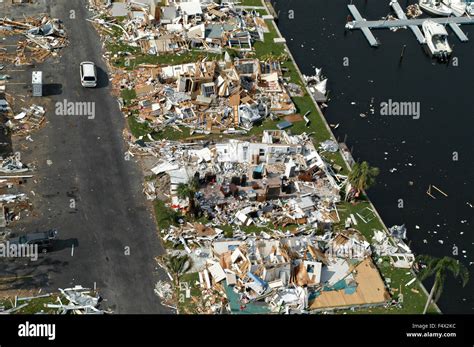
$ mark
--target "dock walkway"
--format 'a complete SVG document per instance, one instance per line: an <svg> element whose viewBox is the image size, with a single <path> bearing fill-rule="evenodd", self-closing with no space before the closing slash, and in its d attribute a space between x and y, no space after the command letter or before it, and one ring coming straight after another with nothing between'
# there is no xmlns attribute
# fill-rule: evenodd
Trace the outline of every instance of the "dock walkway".
<svg viewBox="0 0 474 347"><path fill-rule="evenodd" d="M439 24L448 25L457 36L461 42L467 42L468 38L459 26L462 24L474 24L474 18L468 17L448 17L430 18L408 19L403 10L397 1L391 1L390 4L398 18L397 20L377 20L369 21L362 17L355 5L349 4L348 8L351 13L354 20L347 23L346 28L350 30L361 30L371 46L379 46L380 44L379 40L372 34L371 29L387 29L401 27L409 27L414 34L420 44L425 43L425 39L423 34L419 28L426 20L429 20Z"/></svg>

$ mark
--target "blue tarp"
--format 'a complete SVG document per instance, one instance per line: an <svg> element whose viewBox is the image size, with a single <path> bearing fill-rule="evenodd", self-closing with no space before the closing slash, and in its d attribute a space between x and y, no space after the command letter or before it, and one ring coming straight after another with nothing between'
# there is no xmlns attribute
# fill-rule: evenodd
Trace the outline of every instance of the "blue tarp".
<svg viewBox="0 0 474 347"><path fill-rule="evenodd" d="M344 279L335 283L332 287L330 286L325 286L323 290L326 291L341 290L346 288L347 286L345 281Z"/></svg>
<svg viewBox="0 0 474 347"><path fill-rule="evenodd" d="M292 126L293 124L291 122L287 121L283 121L281 122L276 125L279 130L283 130L288 128Z"/></svg>

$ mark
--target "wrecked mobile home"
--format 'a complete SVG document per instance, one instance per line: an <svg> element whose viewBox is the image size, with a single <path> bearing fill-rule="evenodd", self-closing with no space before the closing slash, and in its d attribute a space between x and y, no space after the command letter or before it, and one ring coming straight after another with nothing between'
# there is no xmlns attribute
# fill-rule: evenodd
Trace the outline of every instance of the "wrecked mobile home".
<svg viewBox="0 0 474 347"><path fill-rule="evenodd" d="M181 198L177 192L179 184L186 184L192 180L197 182L200 188L195 197L201 208L209 218L222 222L229 221L238 225L263 224L270 222L275 225L331 223L340 222L335 205L340 199L339 191L345 182L345 176L335 174L319 155L307 134L290 136L286 131L264 131L261 143L230 139L226 142L206 146L164 142L159 143L159 161L150 171L156 175L167 173L170 183L169 191L172 207L176 209L187 209L190 200Z"/></svg>
<svg viewBox="0 0 474 347"><path fill-rule="evenodd" d="M390 294L371 257L370 245L357 230L352 229L336 232L327 231L323 234L308 230L292 232L266 229L257 235L240 232L237 227L232 238L225 238L217 227L196 224L183 226L180 230L165 231L165 238L173 233L173 237L187 240L191 246L185 248L193 264L193 271L198 271L198 279L194 285L205 294L200 297L201 303L198 313L299 313L324 312L329 310L374 307L387 305L391 298Z"/></svg>
<svg viewBox="0 0 474 347"><path fill-rule="evenodd" d="M239 59L234 61L230 59L221 61L202 61L191 63L150 68L140 68L136 70L117 72L112 80L118 95L124 90L135 90L136 98L133 104L123 107L123 111L129 115L133 114L139 123L146 123L152 130L159 131L167 127L183 126L189 128L191 132L204 134L217 133L244 133L252 128L255 123L260 123L268 117L283 117L296 114L296 109L281 77L281 70L278 62L262 62L257 59Z"/></svg>
<svg viewBox="0 0 474 347"><path fill-rule="evenodd" d="M113 70L112 84L118 97L126 90L137 95L123 107L124 113L158 133L166 127L188 127L191 133L242 133L251 129L254 124L261 122L268 117L275 119L296 115L296 108L290 95L301 95L301 87L287 82L282 76L282 69L277 56L262 60L254 58L253 43L264 40L264 33L269 32L264 19L256 13L246 12L229 3L221 5L211 2L194 1L190 2L170 1L159 4L155 1L134 1L105 3L91 0L91 8L96 14L91 21L97 28L107 45L105 56L109 61ZM219 59L197 58L192 62L179 64L153 64L145 57L156 56L168 57L199 53L210 54Z"/></svg>
<svg viewBox="0 0 474 347"><path fill-rule="evenodd" d="M213 2L189 1L183 1L131 0L123 2L111 2L96 0L90 0L90 7L98 14L91 20L97 25L109 31L114 27L121 31L120 39L129 45L140 49L143 53L157 55L168 53L178 53L196 49L216 53L222 53L224 48L230 48L240 51L251 51L253 43L258 40L262 41L268 29L264 21L259 17L247 12L239 10L230 2L220 5ZM116 24L116 19L126 18L120 24Z"/></svg>
<svg viewBox="0 0 474 347"><path fill-rule="evenodd" d="M312 133L306 133L299 127L297 136L290 131L295 122L304 121L309 132L309 111L298 109L292 98L309 95L324 106L327 99L327 80L317 68L315 76L302 76L300 83L291 83L287 67L288 55L256 54L269 30L267 17L254 11L249 12L229 2L135 0L122 2L91 0L92 22L104 41L105 54L111 73L110 81L123 113L131 125L123 134L129 146L125 156L139 158L146 174L143 191L148 199L157 203L157 216L173 220L159 231L169 257L178 257L188 270L176 273L162 258L157 263L167 271L170 281L156 282L155 292L165 305L184 313L302 313L402 305L403 296L394 296L396 288L390 288L390 280L382 277L376 265L388 257L395 268L410 268L413 261L411 252L401 239L385 232L372 230L375 236L369 240L357 229L357 221L366 224L377 217L371 207L347 216L347 201L342 201L350 187L341 167L324 158L339 150L339 144L329 138L315 147ZM256 131L262 122L274 121L273 130ZM183 309L181 297L193 303L194 310ZM131 128L137 124L144 130L136 132Z"/></svg>
<svg viewBox="0 0 474 347"><path fill-rule="evenodd" d="M307 135L290 135L283 130L264 131L261 142L234 140L210 144L188 144L164 141L147 143L144 147L132 145L131 151L135 153L152 148L157 157L157 164L150 169L160 180L169 182L168 190L172 208L187 212L191 207L191 198L179 196L179 186L194 181L197 186L192 203L198 206L208 221L206 224L188 222L162 231L163 240L175 248L183 248L182 252L192 259L193 270L199 274L198 286L204 291L199 313L302 313L386 305L392 298L372 259L372 248L360 232L350 226L343 229L334 228L340 221L336 204L340 201L340 191L346 180L345 176L335 174L320 156ZM153 180L145 184L145 194L150 198L157 198Z"/></svg>

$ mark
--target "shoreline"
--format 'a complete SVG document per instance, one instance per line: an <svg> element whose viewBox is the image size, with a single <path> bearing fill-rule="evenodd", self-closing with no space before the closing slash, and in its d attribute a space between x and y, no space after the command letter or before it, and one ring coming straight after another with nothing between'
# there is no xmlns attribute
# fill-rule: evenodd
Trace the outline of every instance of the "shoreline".
<svg viewBox="0 0 474 347"><path fill-rule="evenodd" d="M286 42L286 40L280 31L273 15L271 21L279 37L285 39L284 45L289 57L291 60L301 80L304 81L303 76L299 67L293 55ZM332 139L337 142L337 140L327 122L321 109L311 93L309 91L305 82L304 84L304 88L310 97L315 107L318 112L318 115L321 120L330 134ZM387 226L374 205L367 194L364 190L364 195L369 203L375 214L388 235L390 237ZM276 13L272 3L268 0L261 0L262 4L266 9L267 13ZM419 285L427 297L429 296L429 293L422 282L417 279ZM350 171L351 167L345 156L341 154L339 148L339 153L340 153L346 166ZM432 301L431 305L435 307L436 310L440 315L442 312L436 303ZM410 270L411 274L416 277L412 267Z"/></svg>

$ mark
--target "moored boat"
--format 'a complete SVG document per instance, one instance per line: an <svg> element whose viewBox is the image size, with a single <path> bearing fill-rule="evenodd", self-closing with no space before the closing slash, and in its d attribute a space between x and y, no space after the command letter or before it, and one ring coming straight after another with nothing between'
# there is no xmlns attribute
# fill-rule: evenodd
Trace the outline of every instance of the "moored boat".
<svg viewBox="0 0 474 347"><path fill-rule="evenodd" d="M466 3L461 1L462 0L443 0L443 3L451 9L454 15L459 17L464 15L466 11Z"/></svg>
<svg viewBox="0 0 474 347"><path fill-rule="evenodd" d="M425 36L425 40L428 48L432 56L437 58L443 60L447 59L451 54L452 50L447 40L448 34L444 26L429 19L424 21L422 25L423 32Z"/></svg>
<svg viewBox="0 0 474 347"><path fill-rule="evenodd" d="M430 14L437 16L449 16L454 13L453 12L450 8L441 2L441 0L419 0L419 5L422 10Z"/></svg>

